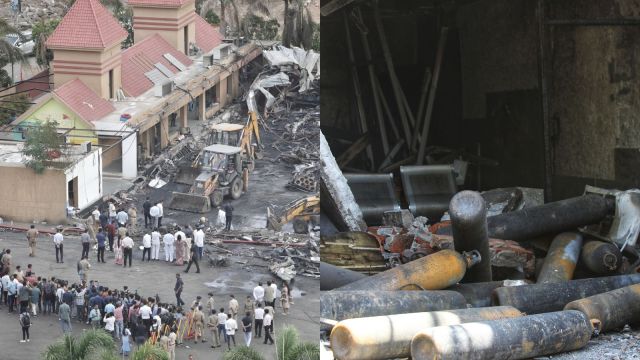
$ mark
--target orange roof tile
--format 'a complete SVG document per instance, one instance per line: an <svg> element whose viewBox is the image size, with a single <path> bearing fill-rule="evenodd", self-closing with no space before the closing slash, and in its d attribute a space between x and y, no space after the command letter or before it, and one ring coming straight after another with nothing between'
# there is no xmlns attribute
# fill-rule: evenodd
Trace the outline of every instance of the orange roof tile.
<svg viewBox="0 0 640 360"><path fill-rule="evenodd" d="M114 106L108 101L102 98L80 80L76 79L64 84L53 91L54 95L67 106L85 121L92 122L100 119L116 110Z"/></svg>
<svg viewBox="0 0 640 360"><path fill-rule="evenodd" d="M126 31L106 8L100 4L99 0L77 0L69 10L55 30L46 42L47 47L54 48L104 49L124 40L128 35Z"/></svg>
<svg viewBox="0 0 640 360"><path fill-rule="evenodd" d="M180 70L173 65L162 55L169 53L187 67L193 63L184 53L178 51L161 36L157 33L146 38L138 43L122 52L122 88L126 95L136 97L141 95L150 89L154 86L153 82L146 77L145 73L154 69L156 63L161 63L175 75Z"/></svg>
<svg viewBox="0 0 640 360"><path fill-rule="evenodd" d="M146 7L155 7L174 8L178 8L185 4L186 4L194 0L129 0L127 4L131 6Z"/></svg>
<svg viewBox="0 0 640 360"><path fill-rule="evenodd" d="M217 46L221 44L223 40L223 36L219 31L219 27L215 27L211 25L204 19L197 14L195 21L196 26L195 30L196 40L196 45L202 49L206 53L210 51Z"/></svg>

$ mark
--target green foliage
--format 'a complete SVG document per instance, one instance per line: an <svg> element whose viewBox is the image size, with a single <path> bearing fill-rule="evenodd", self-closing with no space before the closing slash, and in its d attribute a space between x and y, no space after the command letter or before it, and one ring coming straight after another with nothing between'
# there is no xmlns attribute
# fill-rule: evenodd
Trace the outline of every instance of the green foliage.
<svg viewBox="0 0 640 360"><path fill-rule="evenodd" d="M0 41L0 66L4 67L7 64L12 63L20 63L28 65L27 58L22 54L20 50L14 47L5 41ZM12 26L4 19L0 19L0 38L4 38L7 34L18 34L21 32ZM4 87L12 84L11 76L4 70L0 70L0 86Z"/></svg>
<svg viewBox="0 0 640 360"><path fill-rule="evenodd" d="M230 351L224 353L223 360L264 360L264 357L256 350L252 348L244 346L234 348Z"/></svg>
<svg viewBox="0 0 640 360"><path fill-rule="evenodd" d="M30 158L27 162L27 166L32 168L37 173L42 173L46 167L46 162L50 160L50 151L60 151L63 144L63 140L56 130L57 122L53 121L48 121L29 128L26 135L26 141L22 152L24 156ZM48 348L47 353L51 350L52 356L60 354L60 351L67 350L66 355L73 356L66 359L76 359L76 355L83 355L77 359L82 360L86 354L95 350L91 347L97 344L101 346L108 343L103 335L106 335L111 341L111 346L113 346L113 341L109 335L101 331L102 332L88 332L78 340L72 337L65 336L63 342L52 345ZM59 357L47 357L46 360L55 360L60 359Z"/></svg>
<svg viewBox="0 0 640 360"><path fill-rule="evenodd" d="M317 52L321 51L320 50L320 39L321 33L320 28L320 24L312 22L313 30L312 35L311 48Z"/></svg>
<svg viewBox="0 0 640 360"><path fill-rule="evenodd" d="M270 19L266 20L259 16L252 14L248 14L243 20L243 26L245 35L250 39L263 40L273 40L277 39L280 26L276 19Z"/></svg>
<svg viewBox="0 0 640 360"><path fill-rule="evenodd" d="M87 360L91 359L110 360L117 360L122 358L115 353L114 342L111 335L100 329L95 330L89 330L78 338L67 335L61 340L54 344L50 345L42 355L44 360ZM169 360L168 354L158 346L147 343L138 347L134 352L130 354L129 359L134 360Z"/></svg>
<svg viewBox="0 0 640 360"><path fill-rule="evenodd" d="M99 328L98 330L89 330L80 337L76 338L70 335L65 335L63 339L51 345L49 345L43 355L44 360L83 360L92 358L101 353L104 348L110 349L114 349L114 342L112 336ZM51 124L50 122L42 125L47 127Z"/></svg>
<svg viewBox="0 0 640 360"><path fill-rule="evenodd" d="M0 125L4 125L10 123L23 113L31 106L29 98L26 94L22 93L2 98L3 103L0 103Z"/></svg>
<svg viewBox="0 0 640 360"><path fill-rule="evenodd" d="M214 9L209 9L206 13L204 17L205 20L210 24L215 25L219 25L221 20L220 19L218 15L212 10Z"/></svg>
<svg viewBox="0 0 640 360"><path fill-rule="evenodd" d="M35 45L34 50L37 63L41 66L48 66L50 61L53 59L52 52L46 48L45 42L47 38L51 35L58 25L60 21L59 19L53 19L48 21L42 20L34 25L32 29L32 38L34 39Z"/></svg>
<svg viewBox="0 0 640 360"><path fill-rule="evenodd" d="M280 330L276 338L276 343L277 355L276 360L315 360L319 359L320 350L318 344L308 343L301 343L299 337L297 330L291 326L286 326ZM234 348L224 354L223 360L264 360L265 358L257 351L251 348L244 346Z"/></svg>

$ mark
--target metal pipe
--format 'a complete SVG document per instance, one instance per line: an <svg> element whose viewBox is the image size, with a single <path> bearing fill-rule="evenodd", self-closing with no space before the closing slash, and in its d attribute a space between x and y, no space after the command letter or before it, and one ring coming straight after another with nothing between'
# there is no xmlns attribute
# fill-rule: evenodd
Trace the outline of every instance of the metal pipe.
<svg viewBox="0 0 640 360"><path fill-rule="evenodd" d="M583 312L590 320L594 328L596 334L617 328L621 328L626 324L631 324L640 322L640 284L636 284L571 302L565 306L565 310L577 310Z"/></svg>
<svg viewBox="0 0 640 360"><path fill-rule="evenodd" d="M330 336L332 350L336 358L342 360L356 360L363 359L372 360L410 357L411 341L415 334L426 328L487 320L519 317L524 315L513 307L496 307L415 313L361 318L344 320L334 326Z"/></svg>
<svg viewBox="0 0 640 360"><path fill-rule="evenodd" d="M490 282L481 282L475 283L457 284L451 287L444 289L458 292L466 299L467 303L473 307L486 307L491 306L491 296L494 289L504 286L503 281L494 281Z"/></svg>
<svg viewBox="0 0 640 360"><path fill-rule="evenodd" d="M415 335L411 344L411 355L413 360L440 359L472 359L476 360L493 359L524 359L580 349L586 345L591 338L592 328L586 316L578 311L561 311L536 315L497 320L468 323L457 325L435 327L426 329Z"/></svg>
<svg viewBox="0 0 640 360"><path fill-rule="evenodd" d="M425 290L440 290L458 283L463 277L467 268L476 264L480 259L479 253L475 251L462 255L452 250L447 249L435 253L396 267L375 275L357 281L339 288L337 290L398 290L411 286L417 286Z"/></svg>
<svg viewBox="0 0 640 360"><path fill-rule="evenodd" d="M320 290L330 290L364 278L366 277L366 275L352 270L344 269L334 265L322 262L320 264Z"/></svg>
<svg viewBox="0 0 640 360"><path fill-rule="evenodd" d="M491 258L489 250L489 241L487 233L487 213L485 199L477 192L464 190L458 193L451 199L449 206L455 250L459 252L470 251L476 249L480 252L481 260L474 268L473 272L467 272L461 282L484 282L492 280L491 265Z"/></svg>
<svg viewBox="0 0 640 360"><path fill-rule="evenodd" d="M378 291L373 289L369 291L329 291L321 292L320 299L320 317L329 319L340 320L365 317L389 315L457 309L466 308L466 302L463 296L456 292L443 290L435 291Z"/></svg>
<svg viewBox="0 0 640 360"><path fill-rule="evenodd" d="M493 216L488 218L488 237L518 241L522 241L550 233L555 234L565 231L569 231L581 226L597 223L609 214L613 214L615 207L615 200L596 195L584 195L582 196L515 211Z"/></svg>
<svg viewBox="0 0 640 360"><path fill-rule="evenodd" d="M611 243L593 240L588 242L583 246L580 258L581 262L585 265L588 270L601 275L611 274L617 270L621 264L622 260L622 255L617 246Z"/></svg>
<svg viewBox="0 0 640 360"><path fill-rule="evenodd" d="M498 288L493 291L492 298L492 304L504 306L507 305L515 307L521 311L530 314L558 311L563 309L567 304L575 300L602 293L631 285L640 283L640 274L635 274L631 275L625 275L605 277L574 280L558 283L553 283L537 284Z"/></svg>
<svg viewBox="0 0 640 360"><path fill-rule="evenodd" d="M573 278L573 274L581 252L583 238L579 233L571 232L566 232L558 235L553 239L539 275L537 278L537 283L543 283L564 282Z"/></svg>

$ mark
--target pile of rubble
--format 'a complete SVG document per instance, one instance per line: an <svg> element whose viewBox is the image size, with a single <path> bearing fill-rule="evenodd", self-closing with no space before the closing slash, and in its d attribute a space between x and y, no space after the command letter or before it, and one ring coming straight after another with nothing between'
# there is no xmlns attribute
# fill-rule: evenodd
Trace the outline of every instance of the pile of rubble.
<svg viewBox="0 0 640 360"><path fill-rule="evenodd" d="M382 226L366 227L361 214L349 207L349 193L339 182L340 173L322 168L324 186L331 189L332 202L341 206L336 213L344 217L337 227L351 229L321 238L321 328L326 350L339 360L358 359L522 359L556 354L581 349L602 333L615 337L615 331L640 322L640 255L636 243L640 230L640 190L616 191L587 187L583 196L550 203L523 205L511 197L509 189L484 193L462 191L453 196L442 221L430 224L425 217L415 217L407 210L392 210L379 215L384 219ZM324 166L331 166L331 159L323 157Z"/></svg>
<svg viewBox="0 0 640 360"><path fill-rule="evenodd" d="M10 23L15 24L17 28L22 29L30 28L35 24L41 21L46 21L54 19L61 19L68 9L68 1L52 0L21 0L21 12L16 14L12 9L11 2L5 2L5 4L0 11L0 16L5 19L11 19Z"/></svg>

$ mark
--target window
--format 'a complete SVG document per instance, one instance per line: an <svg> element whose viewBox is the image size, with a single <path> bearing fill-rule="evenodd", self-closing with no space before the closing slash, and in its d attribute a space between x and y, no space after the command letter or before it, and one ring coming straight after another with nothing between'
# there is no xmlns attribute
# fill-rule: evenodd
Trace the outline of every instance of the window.
<svg viewBox="0 0 640 360"><path fill-rule="evenodd" d="M184 52L188 57L189 53L188 51L189 49L189 41L188 30L188 26L185 26L184 29Z"/></svg>
<svg viewBox="0 0 640 360"><path fill-rule="evenodd" d="M112 69L110 70L109 71L109 98L113 99L114 97L115 99L114 88L114 70Z"/></svg>

